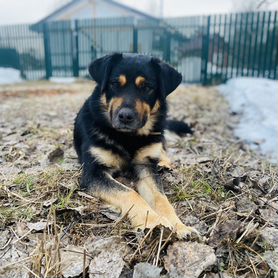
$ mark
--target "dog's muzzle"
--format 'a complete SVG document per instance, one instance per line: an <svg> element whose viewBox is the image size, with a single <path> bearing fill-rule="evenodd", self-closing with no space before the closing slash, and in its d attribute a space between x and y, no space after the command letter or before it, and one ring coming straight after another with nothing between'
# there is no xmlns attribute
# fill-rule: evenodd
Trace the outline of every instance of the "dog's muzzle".
<svg viewBox="0 0 278 278"><path fill-rule="evenodd" d="M142 127L142 123L137 113L132 109L128 107L123 107L119 109L119 110L114 113L113 112L112 120L112 124L114 128L122 131L131 132L136 130Z"/></svg>

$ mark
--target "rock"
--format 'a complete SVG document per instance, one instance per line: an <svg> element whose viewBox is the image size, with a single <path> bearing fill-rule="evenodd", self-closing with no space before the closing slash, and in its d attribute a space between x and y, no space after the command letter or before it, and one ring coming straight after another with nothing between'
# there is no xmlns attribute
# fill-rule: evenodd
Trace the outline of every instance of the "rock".
<svg viewBox="0 0 278 278"><path fill-rule="evenodd" d="M49 225L51 224L43 221L39 221L41 222L31 223L27 223L27 227L31 230L37 231L41 231L45 229L48 225Z"/></svg>
<svg viewBox="0 0 278 278"><path fill-rule="evenodd" d="M59 147L57 147L57 148L48 154L48 158L50 162L57 162L64 157L64 151Z"/></svg>
<svg viewBox="0 0 278 278"><path fill-rule="evenodd" d="M213 247L216 247L220 245L224 240L229 239L236 239L237 235L238 232L241 227L241 223L240 221L226 218L225 221L219 223L215 228L210 238L209 239L209 245Z"/></svg>
<svg viewBox="0 0 278 278"><path fill-rule="evenodd" d="M274 223L272 224L278 225L278 215L276 209L275 209L271 207L269 208L263 209L259 209L261 215L264 220L269 223Z"/></svg>
<svg viewBox="0 0 278 278"><path fill-rule="evenodd" d="M278 249L273 250L275 251L266 251L263 255L264 260L266 261L270 268L276 272L278 272Z"/></svg>
<svg viewBox="0 0 278 278"><path fill-rule="evenodd" d="M18 248L19 243L16 245L11 245L11 247L6 249L6 250L0 252L0 278L28 278L29 276L29 271L25 268L22 267L22 264L17 263L17 262L26 258L30 255L26 252L20 250L24 248ZM31 268L30 263L28 263L26 267Z"/></svg>
<svg viewBox="0 0 278 278"><path fill-rule="evenodd" d="M228 274L224 272L219 272L221 273L206 273L206 274L205 278L221 278L219 277L224 278L234 278ZM236 277L239 278L243 278L245 277L239 276Z"/></svg>
<svg viewBox="0 0 278 278"><path fill-rule="evenodd" d="M263 240L269 245L273 248L277 248L278 250L278 229L276 229L272 227L265 227L260 233L262 237Z"/></svg>
<svg viewBox="0 0 278 278"><path fill-rule="evenodd" d="M51 199L44 201L43 204L44 207L49 207L53 204L59 199L57 198L51 198Z"/></svg>
<svg viewBox="0 0 278 278"><path fill-rule="evenodd" d="M84 249L85 248L72 245L70 245L65 248L61 250L61 272L64 278L73 277L75 277L79 275L83 272L83 270L87 268L89 264L89 260L88 256L86 256L85 265L84 267Z"/></svg>
<svg viewBox="0 0 278 278"><path fill-rule="evenodd" d="M162 269L156 266L152 265L148 263L139 263L135 265L134 269L133 278L159 278Z"/></svg>
<svg viewBox="0 0 278 278"><path fill-rule="evenodd" d="M169 278L196 278L208 267L212 265L216 262L216 257L213 249L207 245L194 242L177 242L168 248L164 266L169 273Z"/></svg>
<svg viewBox="0 0 278 278"><path fill-rule="evenodd" d="M127 250L127 245L122 241L120 237L111 237L109 238L104 238L96 239L91 242L85 244L88 251L93 258L89 266L89 278L118 278L122 271L124 266L124 262L123 258Z"/></svg>
<svg viewBox="0 0 278 278"><path fill-rule="evenodd" d="M252 212L250 211L255 211L257 208L257 206L253 201L246 197L242 197L241 199L240 197L236 204L237 211L240 213L249 214Z"/></svg>

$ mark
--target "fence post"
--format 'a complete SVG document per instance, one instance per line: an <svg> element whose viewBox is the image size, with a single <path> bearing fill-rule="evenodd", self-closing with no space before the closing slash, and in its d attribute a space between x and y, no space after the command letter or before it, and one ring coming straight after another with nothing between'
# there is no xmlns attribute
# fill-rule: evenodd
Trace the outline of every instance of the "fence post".
<svg viewBox="0 0 278 278"><path fill-rule="evenodd" d="M201 68L201 81L202 85L207 85L208 83L207 68L208 70L209 55L210 37L210 28L211 16L207 16L207 27L202 37L202 49Z"/></svg>
<svg viewBox="0 0 278 278"><path fill-rule="evenodd" d="M138 30L137 25L134 25L133 28L133 53L137 53L138 51Z"/></svg>
<svg viewBox="0 0 278 278"><path fill-rule="evenodd" d="M51 54L50 42L49 35L49 26L47 22L43 23L43 33L44 49L45 65L46 79L49 79L52 75L52 71Z"/></svg>
<svg viewBox="0 0 278 278"><path fill-rule="evenodd" d="M165 32L164 40L163 44L164 42L163 53L163 60L164 60L169 63L171 62L171 34L170 34L167 32Z"/></svg>
<svg viewBox="0 0 278 278"><path fill-rule="evenodd" d="M74 20L73 28L72 33L72 70L74 78L79 76L79 61L78 44L78 20Z"/></svg>

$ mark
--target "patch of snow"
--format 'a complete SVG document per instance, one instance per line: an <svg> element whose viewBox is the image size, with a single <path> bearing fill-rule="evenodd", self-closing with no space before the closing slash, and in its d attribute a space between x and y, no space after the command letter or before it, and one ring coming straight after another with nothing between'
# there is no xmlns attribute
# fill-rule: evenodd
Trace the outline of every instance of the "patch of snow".
<svg viewBox="0 0 278 278"><path fill-rule="evenodd" d="M19 70L12 68L6 68L0 67L0 84L12 84L22 82L22 80L21 75Z"/></svg>
<svg viewBox="0 0 278 278"><path fill-rule="evenodd" d="M243 77L241 78L234 78L229 80L226 84L218 86L220 91L229 102L232 111L241 115L240 122L235 131L235 135L249 143L253 149L259 149L260 152L268 157L272 162L277 163L278 161L278 150L277 146L278 136L277 138L278 130L277 124L278 118L278 82L276 81L262 78L251 78Z"/></svg>
<svg viewBox="0 0 278 278"><path fill-rule="evenodd" d="M50 79L49 79L51 82L58 83L68 84L73 83L77 80L76 79L75 77L50 77Z"/></svg>

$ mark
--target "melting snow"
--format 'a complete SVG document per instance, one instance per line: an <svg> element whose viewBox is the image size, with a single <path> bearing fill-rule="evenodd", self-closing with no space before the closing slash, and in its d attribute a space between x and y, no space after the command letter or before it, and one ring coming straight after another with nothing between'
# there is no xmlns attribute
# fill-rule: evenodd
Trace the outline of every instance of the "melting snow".
<svg viewBox="0 0 278 278"><path fill-rule="evenodd" d="M20 75L20 71L16 69L12 68L4 68L0 67L0 84L11 84L15 83L22 82L21 76Z"/></svg>
<svg viewBox="0 0 278 278"><path fill-rule="evenodd" d="M278 147L277 149L278 133L277 123L278 117L278 83L277 81L260 78L249 78L245 77L243 78L234 78L230 80L225 84L219 86L219 90L229 102L232 111L241 115L240 122L235 131L235 135L249 143L253 149L259 149L260 152L270 158L272 162L278 162Z"/></svg>

